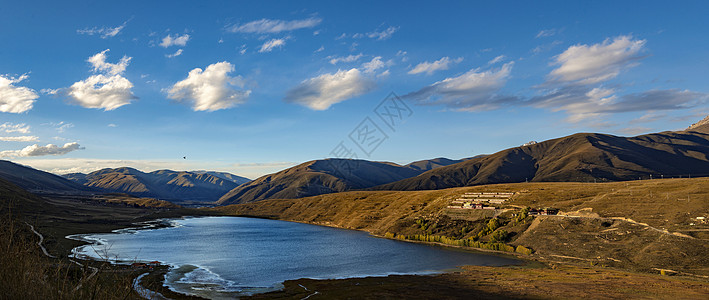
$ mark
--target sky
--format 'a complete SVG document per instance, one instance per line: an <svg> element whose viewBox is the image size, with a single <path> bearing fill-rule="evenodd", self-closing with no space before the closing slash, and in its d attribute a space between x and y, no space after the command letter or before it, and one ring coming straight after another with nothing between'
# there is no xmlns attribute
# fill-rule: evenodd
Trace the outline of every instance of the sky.
<svg viewBox="0 0 709 300"><path fill-rule="evenodd" d="M55 173L89 172L103 168L129 166L148 172L160 169L225 171L253 179L310 160L331 157L389 161L401 164L439 157L457 159L495 152L531 141L541 141L580 132L596 132L626 136L670 130L681 130L709 114L709 35L709 3L702 1L644 1L641 5L634 1L356 1L346 2L316 1L27 1L5 2L0 8L0 158Z"/></svg>

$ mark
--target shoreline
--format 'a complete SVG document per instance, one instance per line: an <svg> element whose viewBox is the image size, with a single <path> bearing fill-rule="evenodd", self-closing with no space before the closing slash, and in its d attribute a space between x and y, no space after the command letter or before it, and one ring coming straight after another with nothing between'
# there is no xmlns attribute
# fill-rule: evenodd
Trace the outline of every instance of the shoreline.
<svg viewBox="0 0 709 300"><path fill-rule="evenodd" d="M520 263L498 266L494 266L498 268L526 266L531 264L535 261L519 257L514 253L467 247L451 245L440 243L409 240L392 239L363 230L344 228L331 225L294 221L263 217L249 216L233 216L217 214L209 215L186 215L179 217L161 218L133 223L136 226L114 229L109 232L101 232L74 234L67 235L64 238L85 243L71 249L70 258L100 263L108 263L115 266L119 265L126 266L133 262L144 262L140 261L111 260L109 259L101 260L85 255L77 255L76 249L90 245L101 245L101 241L84 238L91 235L112 233L117 234L142 230L155 230L177 226L173 220L183 220L195 218L216 217L229 217L262 219L319 226L342 230L349 230L365 232L371 237L403 242L408 242L438 247L446 249L515 259ZM290 279L277 283L274 289L267 287L265 291L248 295L242 297L249 297L282 291L286 282L302 280L331 280L342 281L356 279L378 279L392 277L431 277L451 273L462 272L467 265L461 265L453 268L430 272L398 273L394 272L382 275L374 275L348 276L332 278L317 277L311 278L306 277ZM163 273L160 282L163 287L173 293L184 297L205 299L200 296L174 290L166 284L166 274L172 270L181 267L161 263L162 268L167 266L167 270L155 269L143 274ZM160 292L147 289L141 282L133 282L153 293L160 294ZM200 268L206 268L196 265L191 265ZM138 278L130 278L135 281Z"/></svg>

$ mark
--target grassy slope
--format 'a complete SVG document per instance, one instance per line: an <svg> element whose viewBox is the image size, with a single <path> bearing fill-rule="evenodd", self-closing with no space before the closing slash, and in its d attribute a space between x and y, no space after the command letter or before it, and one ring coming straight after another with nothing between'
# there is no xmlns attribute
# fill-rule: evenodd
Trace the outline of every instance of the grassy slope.
<svg viewBox="0 0 709 300"><path fill-rule="evenodd" d="M523 183L480 186L428 191L360 191L331 194L292 200L272 200L215 208L214 211L231 215L243 215L265 217L369 231L379 235L389 232L405 234L437 234L462 238L470 237L484 225L484 215L479 215L479 221L474 217L483 211L466 211L468 220L461 220L460 212L445 208L450 201L465 192L480 191L520 191L508 204L513 206L556 207L569 214L585 216L589 218L538 217L521 223L511 222L513 210L500 215L501 220L510 222L502 228L513 234L507 243L526 246L536 250L535 256L549 260L558 260L589 264L598 264L651 272L656 267L705 275L709 275L709 245L706 234L707 224L688 225L701 216L709 217L709 178L693 179L673 179L607 183ZM414 222L421 219L432 225L425 231ZM694 238L683 237L660 231L664 228L673 232L681 232ZM649 226L618 219L611 217L628 218ZM460 232L465 226L469 231L465 234Z"/></svg>

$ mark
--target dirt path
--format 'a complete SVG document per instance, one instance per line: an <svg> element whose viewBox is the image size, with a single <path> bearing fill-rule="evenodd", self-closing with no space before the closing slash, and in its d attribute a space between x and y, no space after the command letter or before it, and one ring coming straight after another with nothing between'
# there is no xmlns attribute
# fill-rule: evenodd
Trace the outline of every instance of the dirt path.
<svg viewBox="0 0 709 300"><path fill-rule="evenodd" d="M30 228L32 232L38 236L39 240L37 244L43 252L45 256L56 259L57 257L49 254L45 247L43 245L44 238L42 234L35 230L34 226L30 224L25 222ZM86 266L93 271L91 274L85 278L76 286L75 291L81 288L82 284L93 277L98 273L99 269L95 267L91 266ZM84 265L74 260L69 259L71 262L83 268Z"/></svg>
<svg viewBox="0 0 709 300"><path fill-rule="evenodd" d="M695 239L694 237L684 234L677 232L670 232L666 230L653 227L648 224L639 222L628 218L622 217L598 217L584 216L562 215L546 215L546 217L574 218L597 219L601 220L606 219L617 220L626 222L631 223L645 227L648 229L661 233L681 237L691 239ZM535 220L536 222L536 217Z"/></svg>
<svg viewBox="0 0 709 300"><path fill-rule="evenodd" d="M50 255L46 249L43 245L44 236L35 230L34 226L26 222L25 222L30 228L32 232L38 236L40 240L37 243L37 244L41 249L46 256L52 258L57 258L56 256Z"/></svg>

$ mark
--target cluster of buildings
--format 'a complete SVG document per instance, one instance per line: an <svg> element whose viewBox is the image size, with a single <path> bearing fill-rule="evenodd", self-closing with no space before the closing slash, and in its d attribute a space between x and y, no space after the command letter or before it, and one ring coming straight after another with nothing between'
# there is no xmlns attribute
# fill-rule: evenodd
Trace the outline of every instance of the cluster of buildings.
<svg viewBox="0 0 709 300"><path fill-rule="evenodd" d="M469 192L464 194L452 201L448 207L448 208L459 209L495 209L495 207L489 204L494 204L501 205L510 199L515 193L511 192Z"/></svg>
<svg viewBox="0 0 709 300"><path fill-rule="evenodd" d="M161 266L159 261L150 261L152 262L144 263L138 263L140 262L133 263L131 264L131 268L136 269L143 269L147 268L152 269L155 267Z"/></svg>

